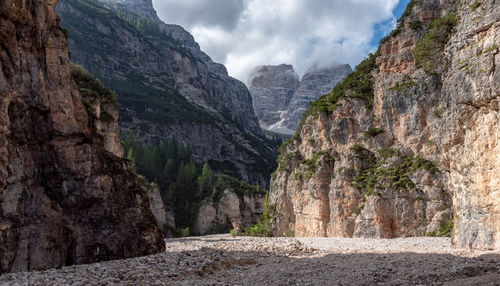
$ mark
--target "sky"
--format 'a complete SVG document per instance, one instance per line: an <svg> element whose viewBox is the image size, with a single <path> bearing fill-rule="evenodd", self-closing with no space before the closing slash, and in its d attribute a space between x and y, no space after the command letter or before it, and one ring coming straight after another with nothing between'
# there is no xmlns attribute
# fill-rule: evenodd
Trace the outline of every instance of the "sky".
<svg viewBox="0 0 500 286"><path fill-rule="evenodd" d="M225 65L230 75L247 83L254 68L260 65L292 64L298 74L302 76L312 64L326 65L347 63L354 67L370 53L376 51L380 39L389 33L395 27L397 20L403 12L409 0L152 0L159 16L165 23L181 25L194 36L203 51L215 61Z"/></svg>

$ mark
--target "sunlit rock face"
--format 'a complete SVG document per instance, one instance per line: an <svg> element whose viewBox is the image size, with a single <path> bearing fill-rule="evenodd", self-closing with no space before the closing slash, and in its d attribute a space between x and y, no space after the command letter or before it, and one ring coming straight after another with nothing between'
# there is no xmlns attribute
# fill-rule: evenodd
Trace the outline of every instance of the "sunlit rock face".
<svg viewBox="0 0 500 286"><path fill-rule="evenodd" d="M262 128L267 130L290 135L294 134L299 123L310 102L316 100L322 95L329 93L333 87L352 71L350 65L336 65L322 66L316 63L306 72L301 81L291 65L265 66L257 67L251 75L250 90L253 100L254 108Z"/></svg>
<svg viewBox="0 0 500 286"><path fill-rule="evenodd" d="M280 165L272 183L271 197L277 208L276 233L282 234L293 228L298 236L380 237L417 236L438 233L453 224L452 235L455 246L482 249L500 248L500 120L499 104L500 94L499 50L500 42L499 20L500 8L494 0L477 3L462 1L460 5L453 1L416 1L403 23L399 32L382 43L373 68L373 103L371 107L351 93L340 100L330 113L320 112L307 118L304 125L280 157ZM445 37L443 47L432 51L437 59L426 66L417 63L414 54L415 47L422 47L422 39L431 32L433 19L443 18L456 19L456 23ZM434 43L441 38L433 37Z"/></svg>

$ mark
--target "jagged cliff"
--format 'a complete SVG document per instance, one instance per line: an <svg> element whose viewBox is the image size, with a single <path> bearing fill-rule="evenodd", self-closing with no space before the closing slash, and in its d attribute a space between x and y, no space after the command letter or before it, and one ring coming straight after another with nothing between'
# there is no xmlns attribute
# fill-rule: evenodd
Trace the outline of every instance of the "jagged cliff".
<svg viewBox="0 0 500 286"><path fill-rule="evenodd" d="M131 163L120 158L122 148L118 138L117 111L112 94L96 81L82 81L77 69L72 78L66 35L59 25L59 19L55 12L56 1L15 1L7 0L0 2L0 236L0 273L42 269L150 254L164 250L163 237L154 220L146 194L141 183L132 170ZM78 83L88 84L83 88Z"/></svg>
<svg viewBox="0 0 500 286"><path fill-rule="evenodd" d="M315 64L309 68L300 81L292 66L290 65L268 66L261 66L256 68L251 76L251 82L250 91L252 95L255 112L259 120L261 127L267 130L289 135L293 135L300 121L310 102L316 100L322 95L327 93L348 74L352 71L350 65L338 65L322 66Z"/></svg>
<svg viewBox="0 0 500 286"><path fill-rule="evenodd" d="M200 235L224 232L226 233L233 229L240 230L246 227L250 227L258 222L259 217L262 215L264 206L264 200L265 194L248 194L239 196L228 188L223 193L219 201L208 200L202 204L199 210L195 225L195 232Z"/></svg>
<svg viewBox="0 0 500 286"><path fill-rule="evenodd" d="M253 101L254 108L262 128L269 130L278 131L273 129L272 126L281 120L283 113L287 110L293 95L299 86L299 78L292 65L282 65L274 66L260 66L255 69L251 77L251 84L249 88Z"/></svg>
<svg viewBox="0 0 500 286"><path fill-rule="evenodd" d="M198 162L208 161L215 170L240 178L250 183L268 187L270 174L275 165L276 146L263 136L253 109L250 93L244 84L229 76L224 66L213 62L199 47L190 34L178 26L165 24L158 19L150 1L125 1L61 0L58 7L63 26L69 30L72 60L84 66L117 93L120 104L120 127L123 132L134 132L136 137L149 144L157 143L166 138L174 137L189 148Z"/></svg>
<svg viewBox="0 0 500 286"><path fill-rule="evenodd" d="M293 228L298 236L389 237L446 234L455 224L451 234L455 246L476 248L500 248L500 155L500 116L498 103L500 96L500 71L495 67L499 64L500 7L496 1L418 1L411 1L396 30L382 42L378 52L360 64L353 73L326 95L310 106L295 138L283 148L277 173L272 181L271 197L278 210L276 232L281 234Z"/></svg>

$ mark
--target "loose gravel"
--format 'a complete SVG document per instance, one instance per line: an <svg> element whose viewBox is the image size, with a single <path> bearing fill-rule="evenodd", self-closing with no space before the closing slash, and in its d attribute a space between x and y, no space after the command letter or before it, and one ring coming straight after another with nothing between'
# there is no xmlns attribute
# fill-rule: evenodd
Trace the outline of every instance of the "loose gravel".
<svg viewBox="0 0 500 286"><path fill-rule="evenodd" d="M241 237L233 238L228 235L209 236L166 240L167 252L144 257L68 267L38 272L17 273L0 276L0 285L500 285L500 251L482 252L451 248L450 238L412 238L387 240L379 239L307 238L259 238Z"/></svg>

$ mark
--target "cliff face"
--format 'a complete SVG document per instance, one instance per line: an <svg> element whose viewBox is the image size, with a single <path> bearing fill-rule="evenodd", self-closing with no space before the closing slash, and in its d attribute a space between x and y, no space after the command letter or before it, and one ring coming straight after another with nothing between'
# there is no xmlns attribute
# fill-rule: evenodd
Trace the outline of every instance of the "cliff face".
<svg viewBox="0 0 500 286"><path fill-rule="evenodd" d="M499 7L492 1L483 1L479 4L472 1L412 1L398 29L382 43L378 53L358 66L354 74L313 105L298 135L283 150L277 175L273 178L271 196L278 209L276 232L283 233L294 228L297 236L391 237L446 233L454 225L451 235L456 246L476 248L500 248L499 189L500 160L499 155L499 71L495 68L499 61Z"/></svg>
<svg viewBox="0 0 500 286"><path fill-rule="evenodd" d="M326 67L322 67L315 65L311 67L299 82L298 76L294 71L292 65L280 65L278 66L265 66L257 67L251 77L251 82L250 91L252 95L255 110L260 123L261 127L267 130L289 135L293 135L304 113L308 107L310 101L314 101L322 95L327 93L348 74L352 71L350 65L335 65Z"/></svg>
<svg viewBox="0 0 500 286"><path fill-rule="evenodd" d="M290 104L279 125L291 131L287 134L294 134L301 120L304 113L307 109L310 103L316 100L321 96L330 92L332 88L348 75L352 70L349 64L341 65L336 65L324 67L319 66L316 64L309 68L309 69L303 77L300 82L299 88L295 92L291 100Z"/></svg>
<svg viewBox="0 0 500 286"><path fill-rule="evenodd" d="M0 273L33 270L150 254L164 250L163 238L154 220L145 194L129 163L120 158L121 148L118 138L117 111L111 100L95 95L91 105L87 109L77 88L71 79L67 40L55 11L56 1L8 1L0 2L0 37L2 44L0 48L0 267Z"/></svg>
<svg viewBox="0 0 500 286"><path fill-rule="evenodd" d="M261 127L265 129L272 130L272 126L281 120L283 113L285 113L295 92L299 86L299 80L298 76L291 65L281 65L277 66L261 66L256 68L252 77L250 90L253 100L254 109L259 120Z"/></svg>
<svg viewBox="0 0 500 286"><path fill-rule="evenodd" d="M173 136L181 143L189 147L198 163L208 161L214 169L240 178L250 183L268 187L269 175L274 167L275 147L270 141L264 138L253 110L250 93L244 84L229 76L223 66L215 63L201 51L191 35L178 26L164 24L158 19L150 1L119 1L63 0L57 6L63 25L70 33L70 50L73 61L83 65L117 93L120 104L120 127L123 132L134 132L136 136L147 143L155 143Z"/></svg>
<svg viewBox="0 0 500 286"><path fill-rule="evenodd" d="M196 230L197 234L202 235L213 233L227 232L233 229L239 230L245 227L249 227L257 223L259 217L263 214L264 200L265 195L261 194L245 195L240 197L229 189L224 191L221 199L217 202L209 201L204 203L200 208L196 223Z"/></svg>

